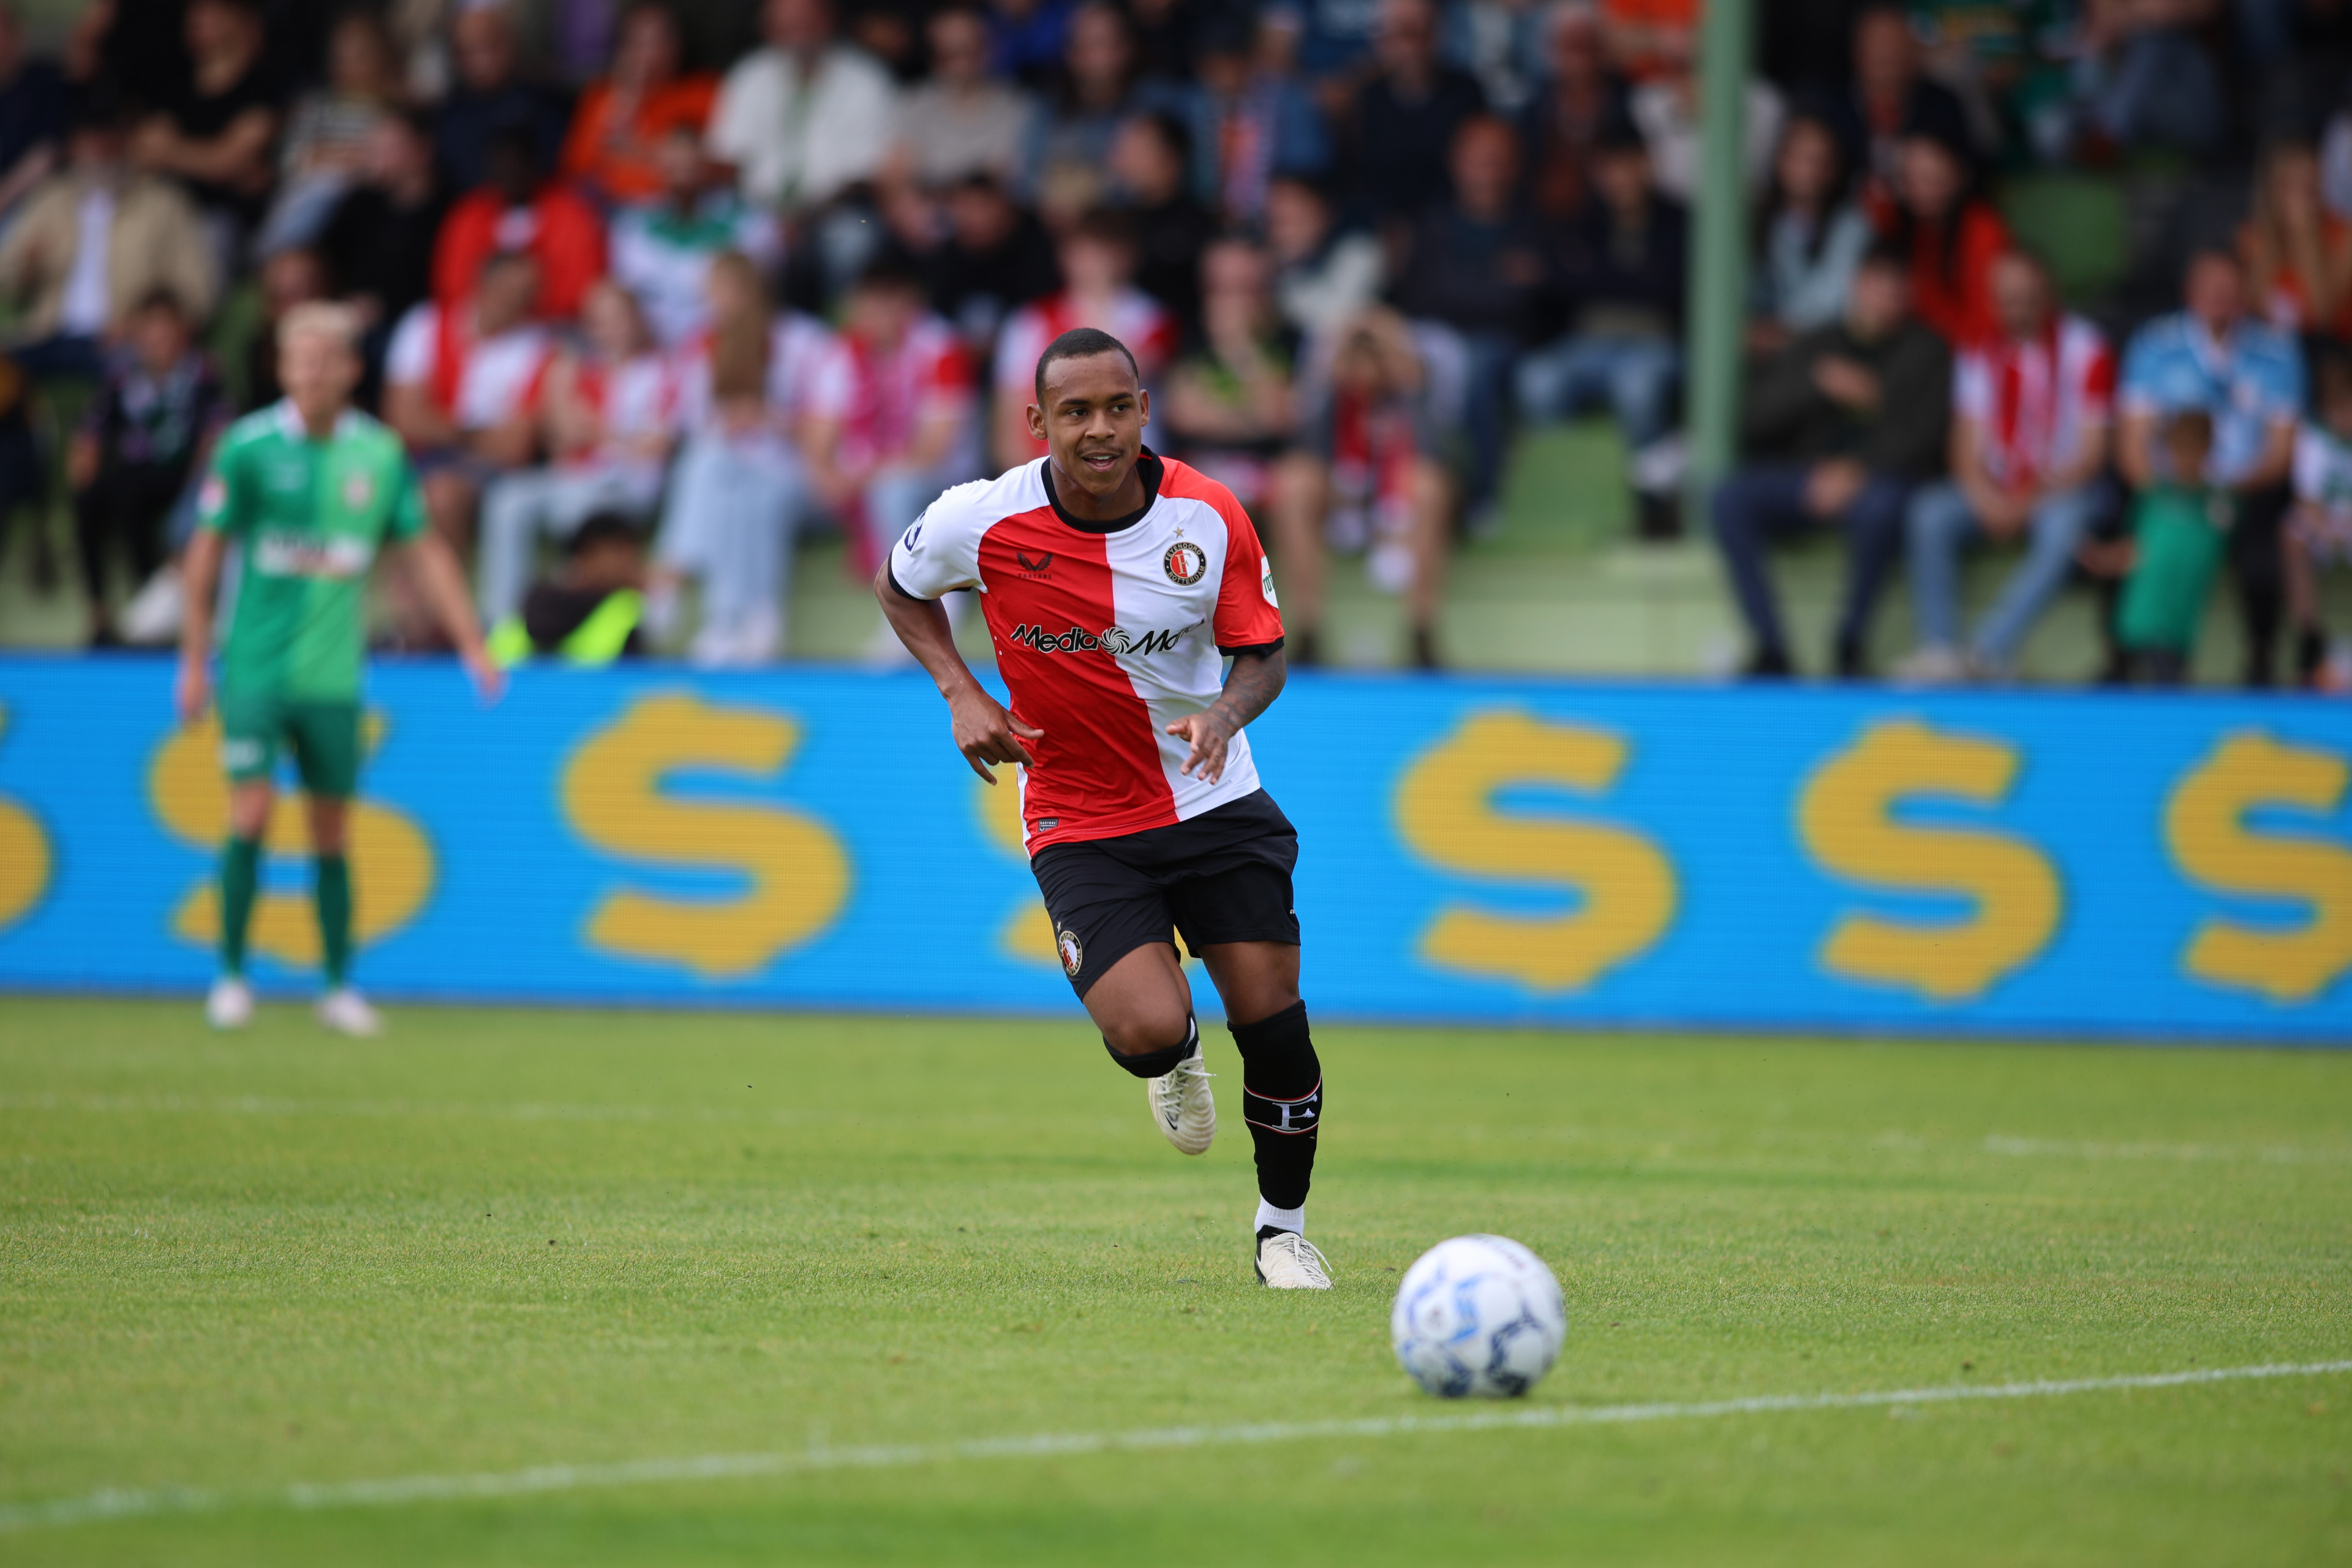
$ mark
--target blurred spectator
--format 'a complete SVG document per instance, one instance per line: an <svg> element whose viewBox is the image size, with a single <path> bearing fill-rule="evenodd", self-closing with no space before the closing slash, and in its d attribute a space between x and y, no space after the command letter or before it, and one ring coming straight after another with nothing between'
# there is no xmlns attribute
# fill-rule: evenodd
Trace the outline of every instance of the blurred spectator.
<svg viewBox="0 0 2352 1568"><path fill-rule="evenodd" d="M2279 539L2298 416L2305 400L2305 372L2294 342L2249 313L2242 266L2227 251L2209 250L2191 258L2185 281L2186 310L2143 324L2126 347L2121 379L2117 464L2126 482L2141 490L2168 477L2202 481L2236 492L2243 501L2229 545L2240 593L2247 644L2246 684L2270 686L2284 592ZM2163 417L2182 409L2202 409L2213 423L2210 454L2203 475L2168 475L2157 437Z"/></svg>
<svg viewBox="0 0 2352 1568"><path fill-rule="evenodd" d="M68 127L68 86L55 64L28 55L21 18L14 3L0 4L0 220L4 220L38 183L60 167Z"/></svg>
<svg viewBox="0 0 2352 1568"><path fill-rule="evenodd" d="M284 394L278 379L278 326L295 306L326 300L331 297L326 268L319 255L308 248L295 247L278 251L262 264L260 278L262 321L259 330L252 333L246 349L240 410L249 412L275 404Z"/></svg>
<svg viewBox="0 0 2352 1568"><path fill-rule="evenodd" d="M1954 345L1966 345L1996 330L1990 300L1990 278L1992 262L2011 247L2007 227L1997 210L1974 192L1972 173L1960 148L1923 132L1903 138L1896 207L1887 232L1911 265L1913 309L1919 319Z"/></svg>
<svg viewBox="0 0 2352 1568"><path fill-rule="evenodd" d="M534 322L540 283L539 265L529 252L496 252L481 265L477 287L466 300L420 303L403 318L391 340L386 363L385 420L406 442L417 468L431 526L461 552L471 537L478 501L485 486L500 475L525 467L536 454L541 396L552 353L548 336Z"/></svg>
<svg viewBox="0 0 2352 1568"><path fill-rule="evenodd" d="M397 109L400 93L390 42L373 14L354 11L339 19L330 37L328 86L298 101L279 155L283 180L254 247L260 256L314 242L343 195L362 176L373 131Z"/></svg>
<svg viewBox="0 0 2352 1568"><path fill-rule="evenodd" d="M1633 77L1641 80L1670 75L1682 68L1694 54L1700 0L1601 0L1600 5L1609 53Z"/></svg>
<svg viewBox="0 0 2352 1568"><path fill-rule="evenodd" d="M1000 335L991 378L995 406L991 416L991 456L1000 471L1031 460L1045 451L1029 434L1024 412L1034 395L1035 364L1046 346L1064 331L1089 326L1116 336L1135 356L1147 389L1169 362L1178 343L1178 327L1167 310L1131 285L1138 258L1130 226L1117 214L1095 213L1081 221L1056 248L1063 286L1061 292L1014 311Z"/></svg>
<svg viewBox="0 0 2352 1568"><path fill-rule="evenodd" d="M445 304L466 298L488 258L499 252L528 252L538 264L538 310L546 318L563 321L576 314L589 287L606 271L605 229L593 208L568 186L544 178L530 135L520 126L499 131L489 152L488 184L455 202L442 226L433 259L434 298Z"/></svg>
<svg viewBox="0 0 2352 1568"><path fill-rule="evenodd" d="M998 334L1011 311L1053 294L1060 285L1054 245L1034 216L1015 205L1003 184L989 174L969 174L949 192L945 203L947 237L926 258L931 308L956 326L977 363L992 363Z"/></svg>
<svg viewBox="0 0 2352 1568"><path fill-rule="evenodd" d="M1474 526L1481 525L1497 493L1509 436L1510 386L1514 363L1521 352L1546 292L1545 236L1517 199L1519 169L1516 136L1505 121L1483 115L1465 121L1454 134L1452 149L1452 198L1424 214L1412 229L1391 292L1391 301L1408 317L1443 323L1460 336L1468 360L1468 394L1465 414L1470 455L1463 499Z"/></svg>
<svg viewBox="0 0 2352 1568"><path fill-rule="evenodd" d="M337 205L318 238L317 249L338 292L361 313L369 405L379 395L383 355L395 323L431 293L433 251L448 203L437 184L429 136L419 116L402 112L381 121L371 134L360 182Z"/></svg>
<svg viewBox="0 0 2352 1568"><path fill-rule="evenodd" d="M1558 420L1605 403L1615 417L1630 451L1643 536L1662 539L1678 531L1673 493L1681 478L1681 462L1663 450L1674 426L1675 385L1680 374L1679 330L1686 284L1688 238L1686 213L1652 185L1648 153L1640 137L1625 125L1602 138L1593 160L1596 199L1560 229L1552 244L1557 280L1571 311L1568 336L1520 360L1516 383L1520 414L1528 420Z"/></svg>
<svg viewBox="0 0 2352 1568"><path fill-rule="evenodd" d="M589 85L581 96L563 150L561 172L610 205L651 201L666 194L659 149L678 132L699 138L710 115L718 86L708 75L683 73L683 47L675 16L658 0L635 0L622 16L609 77Z"/></svg>
<svg viewBox="0 0 2352 1568"><path fill-rule="evenodd" d="M1133 32L1141 79L1182 91L1190 89L1197 69L1199 48L1204 30L1214 28L1234 12L1221 0L1129 0L1125 7Z"/></svg>
<svg viewBox="0 0 2352 1568"><path fill-rule="evenodd" d="M68 449L68 479L72 490L88 609L89 643L97 647L119 643L108 602L109 555L118 544L128 558L134 587L154 577L166 558L165 521L207 447L229 417L228 403L212 363L194 345L194 322L169 289L157 289L140 300L127 322L124 349L113 356L101 387L89 405Z"/></svg>
<svg viewBox="0 0 2352 1568"><path fill-rule="evenodd" d="M1164 112L1136 115L1122 124L1112 143L1108 163L1115 200L1133 221L1139 249L1136 284L1171 311L1181 328L1188 328L1198 319L1201 255L1211 223L1209 215L1193 196L1188 180L1190 141L1181 122Z"/></svg>
<svg viewBox="0 0 2352 1568"><path fill-rule="evenodd" d="M2205 479L2215 441L2215 422L2205 410L2186 406L2163 416L2159 439L2167 458L2160 476L2137 496L2132 510L2129 565L2116 610L2116 635L2133 683L2168 686L2183 685L2214 577L2242 503L2242 496Z"/></svg>
<svg viewBox="0 0 2352 1568"><path fill-rule="evenodd" d="M1842 322L1807 333L1754 370L1743 409L1743 437L1749 458L1717 488L1713 500L1714 528L1753 641L1747 674L1786 678L1794 668L1766 567L1769 538L1825 524L1840 528L1847 543L1847 587L1833 641L1833 666L1842 679L1864 675L1867 626L1881 587L1901 548L1905 507L1914 485L1938 468L1945 441L1951 360L1944 342L1912 316L1908 269L1899 253L1875 247L1858 268L1846 317Z"/></svg>
<svg viewBox="0 0 2352 1568"><path fill-rule="evenodd" d="M2193 28L2198 13L2211 9L2195 0L2084 0L2084 23L2074 68L2078 133L2091 154L2159 149L2200 156L2217 153L2229 131L2228 113L2219 73Z"/></svg>
<svg viewBox="0 0 2352 1568"><path fill-rule="evenodd" d="M558 166L564 132L563 116L550 98L520 77L513 20L504 4L462 4L449 26L456 82L436 110L436 154L444 188L456 195L470 192L490 181L490 157L503 132L520 131L527 136L539 169L552 169Z"/></svg>
<svg viewBox="0 0 2352 1568"><path fill-rule="evenodd" d="M102 373L101 344L125 324L134 305L159 289L169 289L199 320L210 312L219 286L216 267L192 204L174 184L128 169L124 160L125 136L119 110L101 97L86 105L70 136L68 167L37 185L0 241L0 289L16 308L9 355L37 381L57 376L94 377Z"/></svg>
<svg viewBox="0 0 2352 1568"><path fill-rule="evenodd" d="M1202 300L1199 330L1166 379L1166 396L1154 406L1165 448L1230 488L1247 509L1264 507L1274 496L1273 466L1288 448L1295 420L1294 373L1300 345L1297 332L1286 326L1272 293L1272 258L1253 238L1231 233L1209 244L1202 258Z"/></svg>
<svg viewBox="0 0 2352 1568"><path fill-rule="evenodd" d="M726 75L709 121L709 148L713 158L736 166L741 194L749 204L795 213L827 201L851 184L873 177L893 143L898 94L887 71L862 50L835 39L834 14L828 0L763 0L761 15L764 46L740 60Z"/></svg>
<svg viewBox="0 0 2352 1568"><path fill-rule="evenodd" d="M1562 217L1582 207L1590 184L1590 157L1604 127L1631 116L1627 86L1608 63L1599 16L1590 0L1554 0L1545 26L1549 77L1520 120L1536 206L1549 216Z"/></svg>
<svg viewBox="0 0 2352 1568"><path fill-rule="evenodd" d="M2294 462L2294 507L2283 542L2286 595L2295 635L2296 671L2302 683L2345 690L2344 671L2330 667L2319 580L2326 569L2352 566L2352 363L2339 348L2317 362L2317 417L2305 424L2298 434Z"/></svg>
<svg viewBox="0 0 2352 1568"><path fill-rule="evenodd" d="M840 328L817 364L811 384L803 440L817 500L845 521L859 574L866 576L940 490L980 474L979 424L971 363L955 331L927 309L920 276L905 259L886 253L868 265L846 299Z"/></svg>
<svg viewBox="0 0 2352 1568"><path fill-rule="evenodd" d="M1356 200L1379 219L1411 219L1446 198L1449 158L1461 126L1485 110L1483 96L1475 79L1441 62L1437 47L1438 15L1431 0L1381 0L1374 47L1375 71L1355 96L1348 142Z"/></svg>
<svg viewBox="0 0 2352 1568"><path fill-rule="evenodd" d="M582 343L556 354L546 374L540 410L550 462L544 467L502 474L486 486L481 503L482 533L478 585L482 622L492 625L520 605L540 539L566 537L594 514L648 523L659 506L664 473L681 417L681 369L656 346L635 300L619 285L607 279L592 287L583 306Z"/></svg>
<svg viewBox="0 0 2352 1568"><path fill-rule="evenodd" d="M1453 508L1452 483L1439 453L1440 431L1433 412L1430 377L1408 324L1391 311L1373 310L1341 328L1321 391L1300 410L1301 451L1284 465L1274 516L1290 660L1303 666L1320 662L1319 626L1328 551L1369 551L1367 573L1377 588L1404 596L1412 663L1418 668L1437 668L1434 626Z"/></svg>
<svg viewBox="0 0 2352 1568"><path fill-rule="evenodd" d="M1843 314L1854 270L1873 238L1870 222L1852 195L1845 150L1826 120L1802 110L1787 121L1775 158L1773 184L1758 216L1758 256L1751 271L1753 312L1748 334L1750 350L1768 352L1782 347L1791 337L1830 324Z"/></svg>
<svg viewBox="0 0 2352 1568"><path fill-rule="evenodd" d="M1548 16L1542 0L1455 0L1441 15L1441 52L1446 63L1469 74L1478 82L1486 107L1497 114L1515 118L1529 109L1546 72Z"/></svg>
<svg viewBox="0 0 2352 1568"><path fill-rule="evenodd" d="M1142 106L1134 88L1137 68L1131 31L1123 13L1103 0L1088 0L1070 15L1064 68L1055 97L1041 121L1029 163L1041 203L1050 214L1080 211L1101 201L1106 194L1104 174L1113 139L1124 119Z"/></svg>
<svg viewBox="0 0 2352 1568"><path fill-rule="evenodd" d="M490 624L487 645L490 658L509 668L533 657L555 657L574 667L594 667L646 653L642 619L648 577L644 540L630 518L617 513L598 513L584 520L567 542L564 563L554 576L532 583L517 612Z"/></svg>
<svg viewBox="0 0 2352 1568"><path fill-rule="evenodd" d="M1324 107L1328 114L1370 58L1380 23L1381 0L1301 0L1295 5L1287 0L1277 0L1265 8L1265 18L1294 35L1297 66L1306 79L1327 89Z"/></svg>
<svg viewBox="0 0 2352 1568"><path fill-rule="evenodd" d="M2325 331L2340 336L2352 328L2352 226L2327 211L2322 199L2319 161L2310 143L2288 139L2273 143L2262 157L2250 215L2237 233L2253 308L2281 331L2294 333Z"/></svg>
<svg viewBox="0 0 2352 1568"><path fill-rule="evenodd" d="M987 25L980 10L958 4L933 16L927 26L931 68L930 79L906 97L898 120L899 153L911 178L928 186L943 187L975 173L987 174L1009 187L1021 182L1036 110L1027 95L993 77Z"/></svg>
<svg viewBox="0 0 2352 1568"><path fill-rule="evenodd" d="M2008 678L2035 622L2064 584L2092 525L2111 503L2103 476L2109 458L2116 367L2105 339L2086 320L2057 312L2048 272L2036 258L2011 251L1993 267L1991 292L2000 331L1963 353L1956 368L1948 479L1924 487L1911 500L1906 524L1914 603L1921 646L1897 670L1898 678L1921 685ZM1959 558L1965 546L1982 542L2006 544L2021 539L2027 548L1996 604L1964 647L1959 631Z"/></svg>
<svg viewBox="0 0 2352 1568"><path fill-rule="evenodd" d="M1854 19L1853 34L1853 80L1847 101L1849 143L1861 153L1864 194L1877 219L1890 214L1900 180L1902 143L1908 135L1927 135L1955 148L1974 149L1967 110L1951 89L1922 74L1917 39L1901 5L1874 4Z"/></svg>
<svg viewBox="0 0 2352 1568"><path fill-rule="evenodd" d="M1052 79L1061 68L1067 43L1067 33L1072 6L1070 0L990 0L988 16L992 61L998 73L1041 89Z"/></svg>
<svg viewBox="0 0 2352 1568"><path fill-rule="evenodd" d="M1190 100L1190 127L1200 171L1198 187L1202 198L1234 220L1255 221L1264 216L1270 182L1278 175L1321 174L1333 159L1329 135L1313 99L1287 69L1286 35L1279 26L1262 20L1254 27L1230 16L1208 32L1202 41L1198 88Z"/></svg>
<svg viewBox="0 0 2352 1568"><path fill-rule="evenodd" d="M663 188L659 199L623 209L611 221L611 261L614 277L635 296L660 343L673 347L688 341L708 325L708 275L718 256L732 251L743 253L763 268L772 266L782 248L776 223L769 214L747 207L730 187L715 180L699 132L679 124L665 133L655 152Z"/></svg>
<svg viewBox="0 0 2352 1568"><path fill-rule="evenodd" d="M1330 194L1319 183L1304 176L1284 176L1270 183L1266 213L1266 236L1276 268L1276 294L1283 317L1295 331L1308 338L1325 338L1375 302L1382 289L1386 268L1383 249L1374 236L1339 227Z"/></svg>
<svg viewBox="0 0 2352 1568"><path fill-rule="evenodd" d="M701 585L701 617L688 657L706 668L755 665L775 658L785 647L785 615L795 535L812 516L814 503L800 436L816 366L827 351L829 337L814 321L789 311L772 316L761 272L749 258L732 253L719 258L709 272L711 324L690 364L686 389L686 439L671 479L657 545L656 591L648 612L658 627L672 617L677 582L692 578Z"/></svg>
<svg viewBox="0 0 2352 1568"><path fill-rule="evenodd" d="M1655 56L1647 79L1636 81L1628 97L1628 112L1649 146L1654 180L1664 193L1686 205L1697 198L1701 152L1697 80L1688 32L1666 28L1657 34L1667 51ZM1749 197L1759 195L1768 182L1786 104L1778 89L1761 79L1750 78L1744 89L1743 171Z"/></svg>
<svg viewBox="0 0 2352 1568"><path fill-rule="evenodd" d="M204 215L220 270L233 269L246 237L261 215L275 177L270 154L282 119L283 91L270 72L259 0L189 0L184 26L191 68L157 112L140 123L130 141L130 159L146 170L176 177L185 184Z"/></svg>

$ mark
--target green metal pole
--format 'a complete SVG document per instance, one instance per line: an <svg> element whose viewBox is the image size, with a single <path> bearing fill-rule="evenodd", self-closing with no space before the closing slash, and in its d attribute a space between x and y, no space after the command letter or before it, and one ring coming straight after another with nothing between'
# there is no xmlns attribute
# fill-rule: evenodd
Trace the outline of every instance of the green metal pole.
<svg viewBox="0 0 2352 1568"><path fill-rule="evenodd" d="M1754 0L1706 0L1698 47L1700 166L1695 214L1695 258L1688 282L1687 382L1689 411L1686 531L1703 531L1706 498L1735 460L1746 287L1748 226L1743 156L1746 96L1752 51Z"/></svg>

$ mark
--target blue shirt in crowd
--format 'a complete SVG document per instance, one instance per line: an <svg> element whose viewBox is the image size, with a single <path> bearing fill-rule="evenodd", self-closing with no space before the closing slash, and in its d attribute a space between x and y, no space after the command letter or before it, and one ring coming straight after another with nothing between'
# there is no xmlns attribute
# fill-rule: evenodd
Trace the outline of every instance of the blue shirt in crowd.
<svg viewBox="0 0 2352 1568"><path fill-rule="evenodd" d="M2149 321L2131 339L2123 365L2119 397L2125 412L2164 414L2189 408L2203 408L2213 419L2214 439L2205 478L2210 484L2231 484L2255 466L2272 428L2299 417L2305 400L2305 375L2299 349L2292 338L2259 320L2242 318L2219 341L2193 316L2184 311Z"/></svg>

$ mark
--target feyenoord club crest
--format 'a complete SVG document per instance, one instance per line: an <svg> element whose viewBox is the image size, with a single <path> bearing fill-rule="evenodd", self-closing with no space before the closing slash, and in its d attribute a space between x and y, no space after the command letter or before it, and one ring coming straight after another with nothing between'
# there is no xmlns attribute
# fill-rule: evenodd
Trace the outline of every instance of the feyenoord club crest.
<svg viewBox="0 0 2352 1568"><path fill-rule="evenodd" d="M1057 934L1057 947L1060 958L1066 973L1073 979L1077 977L1083 966L1084 959L1082 944L1075 932L1064 927Z"/></svg>
<svg viewBox="0 0 2352 1568"><path fill-rule="evenodd" d="M1201 581L1206 571L1208 563L1205 552L1199 546L1190 542L1181 541L1170 546L1163 558L1163 567L1169 578L1177 584L1189 586Z"/></svg>

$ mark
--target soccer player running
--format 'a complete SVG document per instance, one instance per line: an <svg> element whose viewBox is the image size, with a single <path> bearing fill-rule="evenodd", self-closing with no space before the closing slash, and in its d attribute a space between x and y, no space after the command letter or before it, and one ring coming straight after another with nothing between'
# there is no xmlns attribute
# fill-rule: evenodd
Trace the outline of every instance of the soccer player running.
<svg viewBox="0 0 2352 1568"><path fill-rule="evenodd" d="M997 783L989 764L1018 765L1025 841L1068 977L1119 1067L1144 1080L1152 1120L1180 1152L1205 1152L1216 1121L1190 987L1174 949L1174 932L1208 965L1244 1065L1244 1114L1252 1132L1261 1200L1255 1215L1255 1271L1271 1288L1328 1289L1328 1266L1303 1231L1322 1102L1322 1076L1298 988L1300 933L1291 898L1297 833L1260 784L1244 730L1284 687L1283 629L1269 567L1251 521L1225 487L1142 446L1150 404L1127 347L1103 331L1081 328L1055 338L1038 359L1027 426L1047 455L940 496L895 545L874 582L887 617L950 705L953 741L982 780ZM1013 708L1001 706L978 684L955 647L940 596L977 586Z"/></svg>
<svg viewBox="0 0 2352 1568"><path fill-rule="evenodd" d="M273 769L281 743L290 749L306 795L316 865L314 892L327 986L317 1013L327 1027L352 1037L379 1034L382 1020L349 982L352 892L347 853L348 818L361 757L360 679L364 648L366 581L381 545L399 545L415 568L425 595L486 700L498 695L502 677L487 657L460 568L444 542L427 531L416 479L396 435L349 404L361 374L354 318L341 306L305 303L288 312L278 330L282 401L236 422L220 440L200 497L198 528L184 562L186 605L175 698L182 720L194 723L209 703L214 595L227 542L242 544L242 570L220 658L221 756L230 782L230 826L219 869L221 973L207 996L206 1016L216 1028L247 1024L254 1003L245 974L247 936L273 802Z"/></svg>

